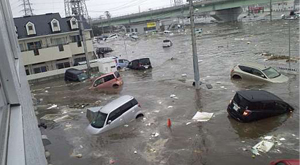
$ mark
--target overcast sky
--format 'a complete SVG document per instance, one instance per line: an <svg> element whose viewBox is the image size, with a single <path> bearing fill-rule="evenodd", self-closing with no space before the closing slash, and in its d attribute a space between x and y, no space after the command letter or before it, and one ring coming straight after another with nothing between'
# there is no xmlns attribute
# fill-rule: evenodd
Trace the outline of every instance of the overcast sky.
<svg viewBox="0 0 300 165"><path fill-rule="evenodd" d="M148 8L154 9L166 7L170 6L170 0L86 0L86 3L89 15L93 18L97 18L101 15L104 15L104 11L109 11L113 17L128 14L135 13L139 12L139 5L141 11L146 11L150 9ZM59 12L61 16L65 17L64 6L64 0L31 0L33 12L35 15L39 14ZM24 0L10 0L10 2L14 17L19 17L24 15L24 12L20 12L23 10L22 1Z"/></svg>

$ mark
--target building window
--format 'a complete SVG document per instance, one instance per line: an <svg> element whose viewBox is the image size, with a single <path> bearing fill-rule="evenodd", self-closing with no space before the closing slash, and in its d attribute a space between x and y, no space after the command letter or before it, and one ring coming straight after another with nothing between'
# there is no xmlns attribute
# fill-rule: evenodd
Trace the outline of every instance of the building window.
<svg viewBox="0 0 300 165"><path fill-rule="evenodd" d="M81 62L86 61L86 57L78 57L80 58L75 58L74 61L74 65L77 66L79 62Z"/></svg>
<svg viewBox="0 0 300 165"><path fill-rule="evenodd" d="M72 22L72 25L76 25L76 21L74 19Z"/></svg>
<svg viewBox="0 0 300 165"><path fill-rule="evenodd" d="M56 64L56 68L59 69L66 68L70 67L70 63L68 62L63 62L65 63L60 63Z"/></svg>
<svg viewBox="0 0 300 165"><path fill-rule="evenodd" d="M138 32L138 30L139 29L135 28L135 32Z"/></svg>
<svg viewBox="0 0 300 165"><path fill-rule="evenodd" d="M31 25L29 25L28 28L29 31L33 30L33 26Z"/></svg>
<svg viewBox="0 0 300 165"><path fill-rule="evenodd" d="M33 23L29 22L26 24L27 35L29 36L31 35L35 35L36 33L35 28Z"/></svg>
<svg viewBox="0 0 300 165"><path fill-rule="evenodd" d="M59 51L64 51L64 48L62 44L60 44L59 46L58 44Z"/></svg>
<svg viewBox="0 0 300 165"><path fill-rule="evenodd" d="M78 41L77 44L78 47L82 47L82 45L81 41Z"/></svg>
<svg viewBox="0 0 300 165"><path fill-rule="evenodd" d="M76 18L73 17L72 19L71 17L70 24L71 29L78 29L78 23L76 19Z"/></svg>
<svg viewBox="0 0 300 165"><path fill-rule="evenodd" d="M131 32L134 32L134 29L131 29Z"/></svg>
<svg viewBox="0 0 300 165"><path fill-rule="evenodd" d="M40 66L42 67L38 67L33 69L35 74L43 72L46 72L47 70L46 66Z"/></svg>
<svg viewBox="0 0 300 165"><path fill-rule="evenodd" d="M28 49L29 50L33 50L34 51L34 55L39 55L39 50L37 49L41 49L41 41L36 41L38 42L33 42L27 43Z"/></svg>
<svg viewBox="0 0 300 165"><path fill-rule="evenodd" d="M54 28L57 28L58 27L58 23L56 22L54 22L53 25Z"/></svg>
<svg viewBox="0 0 300 165"><path fill-rule="evenodd" d="M51 22L51 27L53 32L59 32L60 30L60 28L59 21L55 19L54 18Z"/></svg>
<svg viewBox="0 0 300 165"><path fill-rule="evenodd" d="M24 45L23 44L19 44L19 47L21 52L25 51Z"/></svg>
<svg viewBox="0 0 300 165"><path fill-rule="evenodd" d="M26 75L30 75L30 73L28 69L24 70L26 71Z"/></svg>

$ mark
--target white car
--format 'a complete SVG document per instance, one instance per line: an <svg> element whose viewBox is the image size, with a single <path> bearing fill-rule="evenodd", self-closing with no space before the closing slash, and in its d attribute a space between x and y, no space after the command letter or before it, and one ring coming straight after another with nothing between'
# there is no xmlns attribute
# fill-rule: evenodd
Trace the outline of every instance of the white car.
<svg viewBox="0 0 300 165"><path fill-rule="evenodd" d="M173 44L171 41L172 40L165 39L167 40L163 40L163 48L171 47Z"/></svg>
<svg viewBox="0 0 300 165"><path fill-rule="evenodd" d="M98 111L94 109L90 109L92 110L87 112L87 116L90 121L92 121L86 129L87 132L94 135L99 134L123 125L140 117L144 116L141 110L141 108L139 104L135 98L131 96L127 95L119 97L119 98L114 100L106 105L102 107L99 107ZM94 112L98 113L95 115L89 113L96 113Z"/></svg>
<svg viewBox="0 0 300 165"><path fill-rule="evenodd" d="M113 34L111 35L110 35L106 38L104 38L105 42L107 40L117 39L118 38L118 34Z"/></svg>
<svg viewBox="0 0 300 165"><path fill-rule="evenodd" d="M288 81L288 77L280 73L275 69L274 68L259 64L251 63L246 63L244 64L239 64L234 67L231 71L231 75L230 73L232 79L238 79L251 80L268 82L277 83L282 83Z"/></svg>

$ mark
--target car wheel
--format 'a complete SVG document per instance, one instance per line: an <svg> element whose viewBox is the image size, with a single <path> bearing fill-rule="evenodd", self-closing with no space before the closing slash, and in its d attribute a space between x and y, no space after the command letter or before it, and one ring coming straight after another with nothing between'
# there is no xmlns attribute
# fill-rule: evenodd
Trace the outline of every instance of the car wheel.
<svg viewBox="0 0 300 165"><path fill-rule="evenodd" d="M243 79L238 75L234 75L233 74L232 79L237 79L235 80Z"/></svg>
<svg viewBox="0 0 300 165"><path fill-rule="evenodd" d="M115 89L119 87L119 85L115 84L114 83L113 88L115 88Z"/></svg>
<svg viewBox="0 0 300 165"><path fill-rule="evenodd" d="M136 119L140 119L144 117L144 115L142 114L138 114L136 117Z"/></svg>
<svg viewBox="0 0 300 165"><path fill-rule="evenodd" d="M117 70L121 70L121 67L119 66L118 65Z"/></svg>

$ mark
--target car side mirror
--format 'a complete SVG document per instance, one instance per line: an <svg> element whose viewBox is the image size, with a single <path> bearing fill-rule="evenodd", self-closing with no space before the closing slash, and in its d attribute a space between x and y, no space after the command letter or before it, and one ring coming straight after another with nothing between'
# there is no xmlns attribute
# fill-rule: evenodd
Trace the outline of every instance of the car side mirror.
<svg viewBox="0 0 300 165"><path fill-rule="evenodd" d="M107 123L108 125L111 124L112 121L110 120L109 119Z"/></svg>

